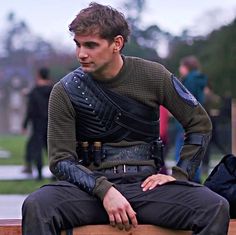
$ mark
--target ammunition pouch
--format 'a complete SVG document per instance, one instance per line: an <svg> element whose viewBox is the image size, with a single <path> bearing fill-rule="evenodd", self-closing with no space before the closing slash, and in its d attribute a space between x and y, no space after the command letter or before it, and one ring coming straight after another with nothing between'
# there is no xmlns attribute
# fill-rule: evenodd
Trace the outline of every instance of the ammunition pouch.
<svg viewBox="0 0 236 235"><path fill-rule="evenodd" d="M160 139L149 143L138 144L130 146L113 146L106 144L101 145L101 149L95 149L93 144L89 144L88 149L84 149L83 147L78 148L80 149L79 155L83 165L87 166L93 163L96 168L96 170L100 169L104 169L111 168L114 173L116 173L116 167L121 166L118 171L122 171L125 173L129 171L139 171L144 168L140 166L150 166L155 167L157 171L162 167L163 163L162 155L162 151L163 145ZM127 167L125 166L136 166L134 167Z"/></svg>

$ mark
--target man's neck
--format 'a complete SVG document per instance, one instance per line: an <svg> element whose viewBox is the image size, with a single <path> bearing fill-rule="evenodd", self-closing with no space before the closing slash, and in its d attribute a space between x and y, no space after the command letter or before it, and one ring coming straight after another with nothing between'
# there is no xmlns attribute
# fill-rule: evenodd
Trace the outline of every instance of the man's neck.
<svg viewBox="0 0 236 235"><path fill-rule="evenodd" d="M46 86L50 84L52 82L50 80L38 79L37 80L36 84L37 82L37 86Z"/></svg>
<svg viewBox="0 0 236 235"><path fill-rule="evenodd" d="M107 70L103 71L100 74L99 70L97 73L91 74L96 78L94 79L101 80L105 80L107 81L112 79L117 76L121 69L123 65L123 60L121 55L119 54L113 59L108 67L110 67Z"/></svg>

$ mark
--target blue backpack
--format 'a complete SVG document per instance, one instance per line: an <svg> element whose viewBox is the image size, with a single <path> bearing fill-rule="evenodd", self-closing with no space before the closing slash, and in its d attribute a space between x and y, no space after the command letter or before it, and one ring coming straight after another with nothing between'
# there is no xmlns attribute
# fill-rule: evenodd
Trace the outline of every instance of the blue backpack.
<svg viewBox="0 0 236 235"><path fill-rule="evenodd" d="M204 184L206 186L212 190L213 191L227 199L230 205L230 217L232 218L236 218L236 156L232 155L233 154L229 154L225 156L224 156L221 161L217 164L213 170L207 178Z"/></svg>

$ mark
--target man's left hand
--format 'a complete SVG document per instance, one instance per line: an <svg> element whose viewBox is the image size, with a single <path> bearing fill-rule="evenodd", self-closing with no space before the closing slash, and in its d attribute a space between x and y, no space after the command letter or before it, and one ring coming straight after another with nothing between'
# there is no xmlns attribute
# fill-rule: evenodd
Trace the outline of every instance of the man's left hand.
<svg viewBox="0 0 236 235"><path fill-rule="evenodd" d="M156 175L149 176L141 185L141 186L143 189L143 191L151 190L155 188L156 186L161 185L162 185L169 182L177 180L173 177L168 175L160 174L154 174Z"/></svg>

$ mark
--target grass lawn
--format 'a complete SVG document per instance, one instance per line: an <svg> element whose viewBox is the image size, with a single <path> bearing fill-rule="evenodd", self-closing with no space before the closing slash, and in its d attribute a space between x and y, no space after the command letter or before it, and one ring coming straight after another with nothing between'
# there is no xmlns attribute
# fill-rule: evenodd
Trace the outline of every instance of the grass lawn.
<svg viewBox="0 0 236 235"><path fill-rule="evenodd" d="M0 150L7 151L10 153L10 157L8 158L1 158L0 156L0 165L24 165L24 160L25 148L28 137L21 135L0 135ZM44 157L44 162L47 163L48 158L47 160L46 153Z"/></svg>
<svg viewBox="0 0 236 235"><path fill-rule="evenodd" d="M17 180L13 181L8 180L0 181L0 194L28 194L34 191L43 185L51 182L53 181L49 179L45 179L41 181L31 180Z"/></svg>
<svg viewBox="0 0 236 235"><path fill-rule="evenodd" d="M20 135L0 135L0 150L9 151L11 157L7 158L1 158L0 156L0 165L24 165L24 163L25 145L28 137ZM34 191L41 186L50 182L52 180L48 179L45 179L41 181L31 180L32 179L26 180L2 180L2 182L0 178L0 194L28 194ZM48 163L46 155L44 158L44 163Z"/></svg>
<svg viewBox="0 0 236 235"><path fill-rule="evenodd" d="M10 164L17 165L23 165L24 163L24 156L25 146L27 138L26 136L16 135L1 135L0 138L0 150L10 151L10 157L8 158L0 158L0 165L12 165Z"/></svg>

